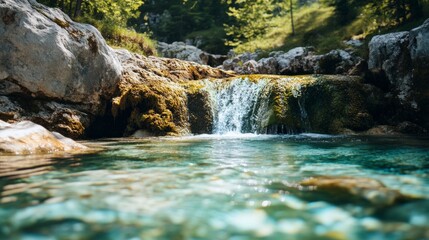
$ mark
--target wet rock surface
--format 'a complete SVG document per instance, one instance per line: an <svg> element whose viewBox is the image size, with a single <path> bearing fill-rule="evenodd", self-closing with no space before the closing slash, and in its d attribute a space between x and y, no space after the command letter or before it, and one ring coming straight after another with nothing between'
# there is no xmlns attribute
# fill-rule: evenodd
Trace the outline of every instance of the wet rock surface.
<svg viewBox="0 0 429 240"><path fill-rule="evenodd" d="M58 133L49 131L41 126L29 121L24 121L12 124L9 124L0 120L0 153L5 154L36 154L41 153L64 152L75 152L87 149L84 145L78 143L69 138L67 138Z"/></svg>
<svg viewBox="0 0 429 240"><path fill-rule="evenodd" d="M332 199L329 201L334 201L342 203L353 203L370 204L371 206L382 207L391 206L398 203L415 200L413 197L403 195L400 191L390 189L380 182L376 180L367 178L347 177L348 176L334 177L320 176L322 177L314 177L301 181L299 185L306 188L307 193L310 195L315 194L312 196L315 200L317 199L322 200L327 198Z"/></svg>
<svg viewBox="0 0 429 240"><path fill-rule="evenodd" d="M111 109L108 109L112 115L99 119L100 122L105 122L116 123L117 132L121 137L122 134L129 135L140 129L148 131L152 134L159 135L173 135L190 133L189 116L188 103L196 101L203 105L194 105L191 112L198 112L197 108L204 106L204 100L198 98L199 95L188 94L192 89L188 89L184 86L192 81L209 78L224 78L232 76L230 73L204 65L176 59L161 58L155 57L146 57L123 50L116 51L124 69L123 75L119 85L119 90L116 97L113 98ZM195 130L197 133L201 130Z"/></svg>

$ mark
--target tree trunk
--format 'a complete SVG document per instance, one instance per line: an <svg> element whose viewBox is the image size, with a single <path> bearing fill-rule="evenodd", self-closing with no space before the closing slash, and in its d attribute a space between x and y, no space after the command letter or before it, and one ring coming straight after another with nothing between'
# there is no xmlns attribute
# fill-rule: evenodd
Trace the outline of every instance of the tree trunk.
<svg viewBox="0 0 429 240"><path fill-rule="evenodd" d="M410 13L410 19L412 20L418 18L422 16L422 10L421 6L419 2L419 0L411 0L409 1Z"/></svg>
<svg viewBox="0 0 429 240"><path fill-rule="evenodd" d="M64 5L64 0L60 0L59 7L63 12L65 12Z"/></svg>
<svg viewBox="0 0 429 240"><path fill-rule="evenodd" d="M71 19L72 17L72 11L73 7L72 9L73 4L73 0L70 0L68 11L68 15L69 15Z"/></svg>
<svg viewBox="0 0 429 240"><path fill-rule="evenodd" d="M294 24L293 11L293 4L292 0L290 0L290 7L291 23L292 31L292 35L295 35L295 28Z"/></svg>
<svg viewBox="0 0 429 240"><path fill-rule="evenodd" d="M75 18L79 17L81 14L82 0L76 0L76 4L75 8L74 17Z"/></svg>

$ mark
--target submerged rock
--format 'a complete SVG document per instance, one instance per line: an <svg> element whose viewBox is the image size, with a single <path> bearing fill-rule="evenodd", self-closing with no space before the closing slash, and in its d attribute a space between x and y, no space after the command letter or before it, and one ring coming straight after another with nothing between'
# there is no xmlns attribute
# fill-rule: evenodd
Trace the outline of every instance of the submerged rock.
<svg viewBox="0 0 429 240"><path fill-rule="evenodd" d="M19 154L31 154L44 153L78 151L88 149L83 145L78 143L69 138L67 138L58 133L49 131L41 126L29 121L24 121L12 124L9 124L0 120L0 153Z"/></svg>
<svg viewBox="0 0 429 240"><path fill-rule="evenodd" d="M415 200L413 197L403 195L400 191L390 189L380 182L374 179L350 177L345 176L343 177L332 177L323 176L319 177L314 177L301 181L299 185L307 188L306 191L309 192L308 196L313 195L314 200L325 200L343 203L358 203L369 204L373 206L380 207L393 206L394 204L408 201Z"/></svg>

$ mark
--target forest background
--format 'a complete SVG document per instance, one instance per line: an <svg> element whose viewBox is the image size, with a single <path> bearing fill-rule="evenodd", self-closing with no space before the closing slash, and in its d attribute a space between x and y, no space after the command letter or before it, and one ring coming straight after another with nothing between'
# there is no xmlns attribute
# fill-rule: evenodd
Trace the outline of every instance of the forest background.
<svg viewBox="0 0 429 240"><path fill-rule="evenodd" d="M232 49L237 53L256 51L266 52L284 50L299 46L314 46L319 53L338 48L345 48L345 41L352 40L369 41L371 36L392 31L408 30L422 23L429 15L429 0L38 0L44 4L61 9L73 19L78 21L92 24L99 29L111 46L124 48L146 55L157 55L156 41L168 42L183 41L196 46L208 52L220 54L225 54ZM365 48L360 54L365 55Z"/></svg>

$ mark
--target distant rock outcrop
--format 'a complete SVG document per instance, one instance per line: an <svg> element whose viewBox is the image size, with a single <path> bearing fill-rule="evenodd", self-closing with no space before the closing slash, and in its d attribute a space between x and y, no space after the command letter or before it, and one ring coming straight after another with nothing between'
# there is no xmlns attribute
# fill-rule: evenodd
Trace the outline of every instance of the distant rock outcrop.
<svg viewBox="0 0 429 240"><path fill-rule="evenodd" d="M162 57L171 58L176 58L182 60L190 61L201 64L208 65L214 67L221 65L223 61L227 58L225 55L221 55L211 54L204 51L196 47L191 45L187 45L186 43L182 42L174 42L170 44L162 42L158 42L157 48L160 53Z"/></svg>
<svg viewBox="0 0 429 240"><path fill-rule="evenodd" d="M257 60L258 56L257 54L245 53L224 61L222 68L226 70L231 70L241 74L267 74L290 75L315 74L332 74L355 75L360 75L364 73L365 69L365 65L364 60L349 53L343 50L333 50L326 54L320 55L315 55L313 47L298 47L285 52L271 52L268 57Z"/></svg>
<svg viewBox="0 0 429 240"><path fill-rule="evenodd" d="M52 130L59 131L69 136L78 137L82 136L85 128L89 125L91 116L98 114L103 108L104 102L111 97L117 86L121 73L122 68L116 56L97 30L92 26L73 22L67 15L57 9L48 8L32 0L5 0L0 2L0 103L0 119L12 121L28 119L47 126Z"/></svg>

